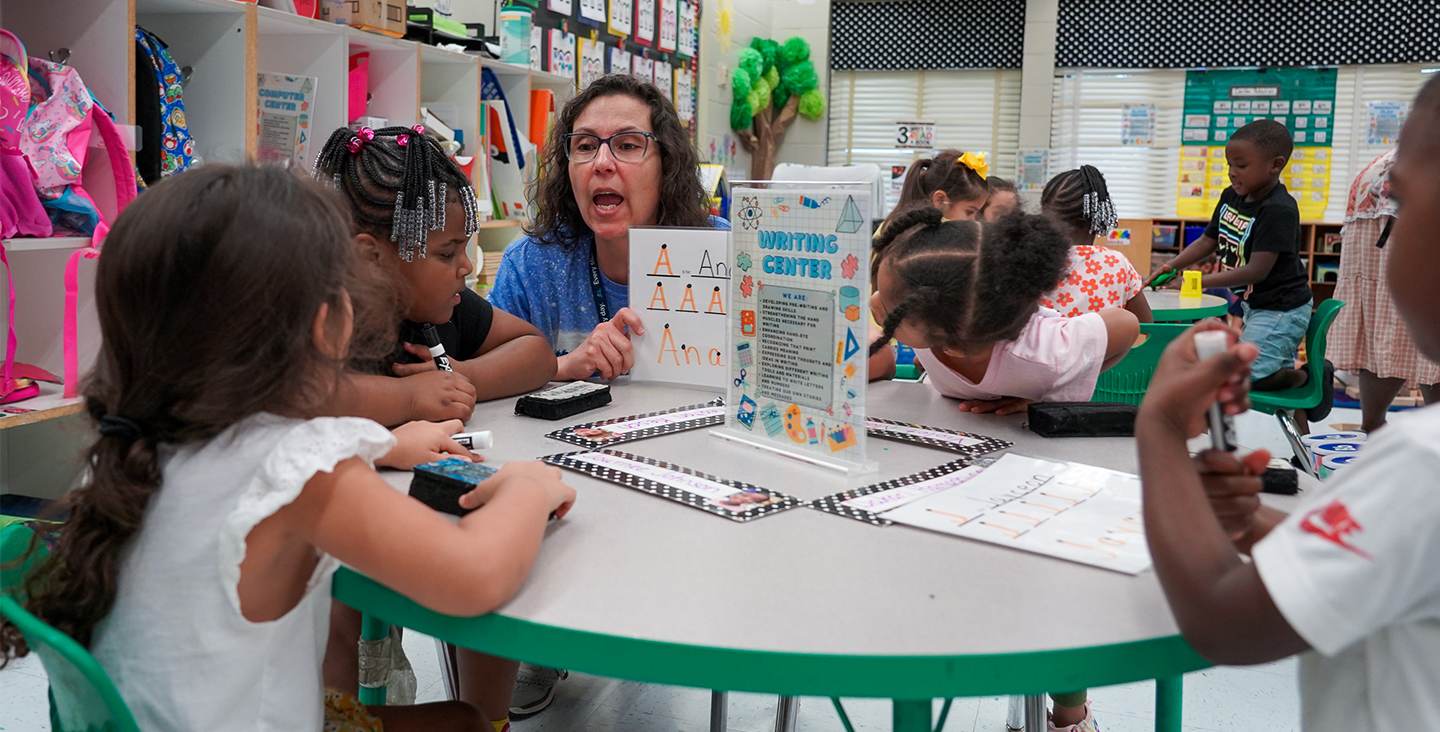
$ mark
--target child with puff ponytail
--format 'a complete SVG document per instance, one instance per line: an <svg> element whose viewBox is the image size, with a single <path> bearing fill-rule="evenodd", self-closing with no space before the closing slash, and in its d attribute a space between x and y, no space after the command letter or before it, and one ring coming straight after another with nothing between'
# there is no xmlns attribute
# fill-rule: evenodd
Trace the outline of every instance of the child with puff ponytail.
<svg viewBox="0 0 1440 732"><path fill-rule="evenodd" d="M882 255L871 265L876 289L871 299L872 312L884 331L872 345L872 354L892 337L916 349L917 359L931 375L930 383L945 395L961 399L961 411L1013 413L1036 401L1084 401L1090 398L1100 371L1122 359L1139 334L1135 316L1119 310L1069 320L1039 305L1040 297L1055 287L1064 271L1069 243L1045 217L1015 213L994 224L965 221L944 221L939 210L925 206L898 216L876 244Z"/></svg>

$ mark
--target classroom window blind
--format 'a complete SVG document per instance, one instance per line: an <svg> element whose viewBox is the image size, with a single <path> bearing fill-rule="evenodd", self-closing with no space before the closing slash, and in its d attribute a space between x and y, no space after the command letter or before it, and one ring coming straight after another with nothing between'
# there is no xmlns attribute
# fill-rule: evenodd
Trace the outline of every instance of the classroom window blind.
<svg viewBox="0 0 1440 732"><path fill-rule="evenodd" d="M1052 106L1050 176L1089 163L1102 171L1121 218L1174 216L1177 192L1175 183L1177 176L1184 101L1185 75L1184 70L1155 69L1127 71L1057 71L1053 87ZM1156 105L1156 133L1154 147L1121 146L1121 122L1124 105L1145 103Z"/></svg>
<svg viewBox="0 0 1440 732"><path fill-rule="evenodd" d="M835 71L831 73L827 160L829 165L875 163L886 169L894 165L907 165L919 156L914 151L895 148L896 122L903 121L933 121L936 125L935 148L987 153L992 176L1013 177L1018 144L1021 71L1017 69L994 70L888 71ZM898 192L888 193L886 211L893 207Z"/></svg>
<svg viewBox="0 0 1440 732"><path fill-rule="evenodd" d="M1098 70L1058 70L1053 85L1050 175L1088 163L1102 170L1121 218L1169 217L1175 215L1185 79L1184 69ZM1340 66L1337 76L1335 127L1332 150L1332 172L1325 221L1342 222L1349 186L1355 175L1386 148L1367 145L1368 102L1412 100L1435 65ZM1121 145L1121 118L1125 104L1156 104L1156 135L1153 147L1134 147Z"/></svg>
<svg viewBox="0 0 1440 732"><path fill-rule="evenodd" d="M1368 144L1369 103L1395 101L1411 102L1430 75L1440 71L1440 64L1409 64L1399 65L1341 67L1337 76L1335 112L1335 131L1331 156L1333 163L1325 222L1343 222L1350 184L1364 167L1386 150L1389 146Z"/></svg>

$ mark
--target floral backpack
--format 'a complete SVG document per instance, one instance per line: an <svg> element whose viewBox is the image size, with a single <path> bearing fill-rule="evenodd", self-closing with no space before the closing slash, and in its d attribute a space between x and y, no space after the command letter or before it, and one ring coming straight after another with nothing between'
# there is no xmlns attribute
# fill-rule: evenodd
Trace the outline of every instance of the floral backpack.
<svg viewBox="0 0 1440 732"><path fill-rule="evenodd" d="M74 68L36 58L28 58L26 79L29 86L29 105L24 121L19 127L15 143L32 170L34 189L55 227L69 229L91 237L91 242L70 255L65 274L64 357L65 396L77 396L79 383L77 303L79 290L78 273L80 259L96 259L111 219L105 212L112 209L117 216L138 193L134 168L118 126L93 97ZM10 330L8 330L5 367L0 377L0 400L15 400L12 373L23 365L14 364L13 287ZM92 193L102 195L99 203Z"/></svg>

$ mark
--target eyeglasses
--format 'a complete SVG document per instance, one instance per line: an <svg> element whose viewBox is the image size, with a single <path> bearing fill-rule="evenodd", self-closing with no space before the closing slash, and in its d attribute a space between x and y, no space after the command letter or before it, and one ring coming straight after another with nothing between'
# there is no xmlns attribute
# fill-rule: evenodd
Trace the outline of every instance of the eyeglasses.
<svg viewBox="0 0 1440 732"><path fill-rule="evenodd" d="M656 137L651 133L639 131L618 133L606 138L584 133L570 133L563 136L564 150L569 161L573 163L588 163L595 159L602 145L609 145L612 156L619 161L629 163L637 163L647 154L649 142Z"/></svg>

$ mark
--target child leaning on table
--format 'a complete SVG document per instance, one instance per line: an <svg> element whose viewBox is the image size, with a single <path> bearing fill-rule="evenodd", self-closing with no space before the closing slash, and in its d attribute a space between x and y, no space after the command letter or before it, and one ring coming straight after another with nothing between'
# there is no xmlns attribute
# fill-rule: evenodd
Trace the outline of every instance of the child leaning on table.
<svg viewBox="0 0 1440 732"><path fill-rule="evenodd" d="M929 383L946 396L961 399L960 411L1014 413L1037 401L1086 401L1092 396L1099 373L1124 357L1140 334L1135 315L1117 307L1068 319L1039 304L1041 297L1055 288L1066 269L1070 243L1044 216L1013 214L994 224L965 221L942 221L940 211L928 207L911 211L894 220L876 244L879 255L871 267L876 289L870 300L873 317L884 326L881 338L872 341L872 353L893 337L916 349L916 358L930 375Z"/></svg>
<svg viewBox="0 0 1440 732"><path fill-rule="evenodd" d="M1246 407L1247 365L1257 357L1256 345L1244 342L1205 362L1197 362L1191 331L1170 345L1157 368L1137 421L1146 532L1155 568L1183 635L1200 654L1215 663L1256 664L1300 653L1302 726L1307 732L1435 729L1440 706L1440 573L1434 571L1440 552L1440 407L1427 407L1398 418L1371 441L1356 463L1305 495L1291 515L1259 506L1259 473L1266 465L1263 451L1243 460L1209 450L1192 462L1184 439L1203 430L1205 410L1218 396L1232 414ZM1389 284L1397 307L1422 354L1440 359L1440 302L1433 293L1440 274L1440 77L1422 89L1402 135L1391 179L1392 196L1403 203L1390 238ZM1222 328L1212 321L1194 330Z"/></svg>
<svg viewBox="0 0 1440 732"><path fill-rule="evenodd" d="M353 729L489 731L478 711L462 702L368 709L321 684L321 655L327 633L332 574L342 562L436 611L460 615L487 613L514 594L535 560L550 512L566 513L575 498L554 467L511 463L461 501L480 508L456 523L394 490L371 467L388 457L404 465L392 433L368 419L318 417L339 382L347 357L365 344L365 313L353 306L355 251L344 214L331 193L278 167L208 165L165 180L129 206L110 233L96 272L96 297L103 342L83 389L88 413L98 421L99 436L87 455L88 477L61 504L68 513L53 553L26 580L27 609L91 649L143 729L220 731ZM15 626L0 622L4 659L27 652Z"/></svg>
<svg viewBox="0 0 1440 732"><path fill-rule="evenodd" d="M1093 394L1099 373L1124 357L1139 335L1138 321L1133 313L1117 307L1068 319L1039 305L1040 298L1055 288L1066 270L1070 243L1045 217L1014 213L993 224L965 221L942 221L940 210L926 207L897 217L875 245L881 256L872 264L876 289L871 299L872 315L883 324L883 334L871 344L872 353L893 337L913 348L929 374L929 383L944 395L962 399L961 411L1015 413L1036 401L1086 401ZM1051 695L1055 703L1049 728L1077 732L1092 732L1097 728L1084 691Z"/></svg>
<svg viewBox="0 0 1440 732"><path fill-rule="evenodd" d="M350 215L350 232L363 260L395 288L395 306L402 321L395 350L375 366L381 375L353 375L334 408L335 413L367 417L388 425L412 419L469 419L474 403L531 391L543 385L555 374L556 360L548 341L532 324L493 307L466 285L466 278L474 269L467 246L478 225L475 194L465 173L420 126L351 130L342 127L334 131L315 160L314 177L340 191ZM420 331L425 324L434 324L455 373L438 371Z"/></svg>

